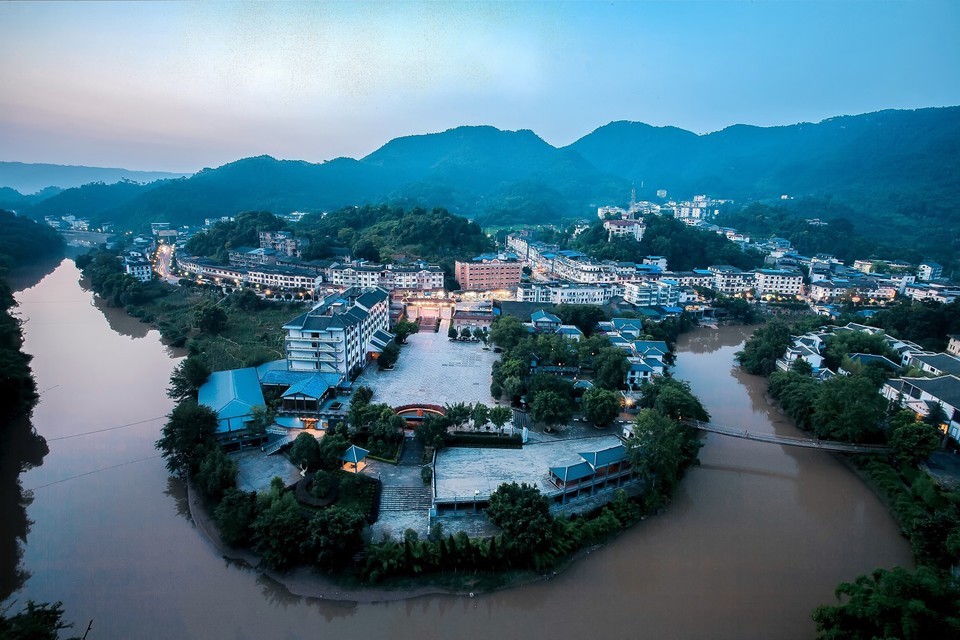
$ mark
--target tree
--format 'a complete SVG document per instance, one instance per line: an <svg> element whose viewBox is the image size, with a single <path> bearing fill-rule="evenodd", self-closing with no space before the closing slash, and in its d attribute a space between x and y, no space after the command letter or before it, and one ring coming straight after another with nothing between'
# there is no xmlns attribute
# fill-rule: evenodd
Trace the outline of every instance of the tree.
<svg viewBox="0 0 960 640"><path fill-rule="evenodd" d="M189 355L175 367L170 379L170 385L167 390L167 396L179 401L188 398L196 399L200 388L207 380L211 373L210 365L201 356Z"/></svg>
<svg viewBox="0 0 960 640"><path fill-rule="evenodd" d="M276 412L265 405L256 405L251 408L251 420L247 423L247 427L250 432L255 435L265 435L267 427L273 425L276 417Z"/></svg>
<svg viewBox="0 0 960 640"><path fill-rule="evenodd" d="M249 541L251 533L251 526L256 517L257 496L255 492L245 492L235 488L231 488L226 490L214 513L220 537L228 545L237 547L246 545Z"/></svg>
<svg viewBox="0 0 960 640"><path fill-rule="evenodd" d="M377 360L380 369L390 369L395 365L400 355L400 348L395 342L391 341L384 347Z"/></svg>
<svg viewBox="0 0 960 640"><path fill-rule="evenodd" d="M955 580L928 567L921 566L914 573L899 567L890 570L878 569L868 576L860 576L852 583L843 583L837 587L835 594L839 604L832 606L819 606L812 615L817 627L817 640L873 640L879 638L897 638L901 640L943 640L960 638L960 593Z"/></svg>
<svg viewBox="0 0 960 640"><path fill-rule="evenodd" d="M512 410L508 407L500 406L496 406L490 409L489 421L500 431L506 424L512 420Z"/></svg>
<svg viewBox="0 0 960 640"><path fill-rule="evenodd" d="M913 412L906 410L901 410L891 419L890 424L891 431L888 443L897 462L902 465L914 466L928 458L930 454L938 448L941 438L941 433L936 427L916 420Z"/></svg>
<svg viewBox="0 0 960 640"><path fill-rule="evenodd" d="M620 398L615 392L597 387L592 387L585 392L582 401L585 418L597 426L605 426L609 424L620 414Z"/></svg>
<svg viewBox="0 0 960 640"><path fill-rule="evenodd" d="M218 306L210 304L205 304L196 308L194 312L194 318L195 326L203 333L214 335L221 333L226 327L228 320L227 314Z"/></svg>
<svg viewBox="0 0 960 640"><path fill-rule="evenodd" d="M566 423L570 420L572 413L569 400L552 391L541 391L534 395L531 404L532 419L545 425L546 431L552 431L555 426Z"/></svg>
<svg viewBox="0 0 960 640"><path fill-rule="evenodd" d="M490 409L485 405L477 401L473 408L471 417L474 428L478 430L487 424L490 418Z"/></svg>
<svg viewBox="0 0 960 640"><path fill-rule="evenodd" d="M313 561L316 565L324 569L335 569L346 565L363 544L361 533L366 523L363 514L334 505L316 513L307 525L306 538L302 544L303 555Z"/></svg>
<svg viewBox="0 0 960 640"><path fill-rule="evenodd" d="M618 390L623 386L629 366L626 355L623 350L615 347L607 347L600 350L593 359L594 377L593 382L594 386L614 391Z"/></svg>
<svg viewBox="0 0 960 640"><path fill-rule="evenodd" d="M790 370L801 375L810 376L813 372L813 368L810 363L801 357L796 358L790 366Z"/></svg>
<svg viewBox="0 0 960 640"><path fill-rule="evenodd" d="M72 624L63 622L64 610L61 602L49 603L37 603L32 600L28 600L23 611L8 617L5 610L0 615L0 638L7 640L59 640L59 631L72 628ZM75 636L69 640L79 640Z"/></svg>
<svg viewBox="0 0 960 640"><path fill-rule="evenodd" d="M294 494L282 491L282 481L279 488L273 487L270 493L263 500L264 504L251 526L251 538L253 549L257 552L268 567L281 570L296 564L301 558L300 550L304 532L304 521Z"/></svg>
<svg viewBox="0 0 960 640"><path fill-rule="evenodd" d="M445 415L455 429L458 429L470 419L472 412L472 407L465 403L460 402L452 404L445 404Z"/></svg>
<svg viewBox="0 0 960 640"><path fill-rule="evenodd" d="M202 494L211 502L218 503L222 498L227 490L235 487L238 470L237 463L225 454L219 444L210 446L200 463L196 476L196 483Z"/></svg>
<svg viewBox="0 0 960 640"><path fill-rule="evenodd" d="M504 536L504 541L522 555L534 554L544 550L549 546L554 529L554 521L549 512L549 503L535 486L513 482L509 484L501 484L490 497L487 515L494 524L502 529Z"/></svg>
<svg viewBox="0 0 960 640"><path fill-rule="evenodd" d="M460 332L461 339L468 340L473 336L472 332L470 327L466 325L462 325Z"/></svg>
<svg viewBox="0 0 960 640"><path fill-rule="evenodd" d="M305 465L309 469L316 469L320 459L320 445L317 440L313 435L304 432L299 434L291 447L289 455L290 460L296 465L301 466Z"/></svg>
<svg viewBox="0 0 960 640"><path fill-rule="evenodd" d="M438 450L444 447L446 434L451 423L448 417L444 416L427 415L415 428L415 435L423 442L425 446L431 446Z"/></svg>
<svg viewBox="0 0 960 640"><path fill-rule="evenodd" d="M452 340L457 338L458 336L458 332L456 328L454 327L452 323L451 323L448 328L448 338Z"/></svg>
<svg viewBox="0 0 960 640"><path fill-rule="evenodd" d="M561 319L564 324L573 325L580 329L586 336L590 336L599 322L607 320L608 316L602 307L594 305L582 305L560 304L554 308L554 313Z"/></svg>
<svg viewBox="0 0 960 640"><path fill-rule="evenodd" d="M339 434L327 433L324 437L319 440L319 447L316 465L318 469L332 471L342 467L341 457L347 450L350 446L350 442L343 436Z"/></svg>
<svg viewBox="0 0 960 640"><path fill-rule="evenodd" d="M874 334L863 331L845 331L840 333L835 333L826 338L826 343L823 351L825 366L835 370L841 365L844 356L851 353L871 354L884 356L897 362L900 357L890 348L882 334Z"/></svg>
<svg viewBox="0 0 960 640"><path fill-rule="evenodd" d="M499 316L492 325L490 331L490 340L496 345L506 350L509 350L517 346L528 334L527 330L519 319L513 316Z"/></svg>
<svg viewBox="0 0 960 640"><path fill-rule="evenodd" d="M664 497L668 496L679 479L681 470L685 462L684 449L684 437L682 425L650 409L644 409L639 412L634 424L634 435L627 443L629 455L634 469L645 481L651 493Z"/></svg>
<svg viewBox="0 0 960 640"><path fill-rule="evenodd" d="M372 400L373 394L373 390L367 386L359 386L353 393L351 402L351 406L359 403L366 404Z"/></svg>
<svg viewBox="0 0 960 640"><path fill-rule="evenodd" d="M395 337L395 341L399 344L405 344L408 336L419 332L419 324L405 320L401 320L391 329Z"/></svg>
<svg viewBox="0 0 960 640"><path fill-rule="evenodd" d="M709 413L705 410L699 400L692 392L687 382L665 377L657 377L650 383L644 385L642 391L641 406L653 409L662 415L676 420L682 418L706 421L710 419Z"/></svg>
<svg viewBox="0 0 960 640"><path fill-rule="evenodd" d="M859 376L837 376L821 383L820 392L815 402L812 420L814 431L819 438L839 440L850 442L862 442L876 438L879 433L879 424L885 413L886 403L884 399L878 392L869 379Z"/></svg>
<svg viewBox="0 0 960 640"><path fill-rule="evenodd" d="M189 400L185 400L176 406L162 430L162 436L156 443L166 461L166 467L172 473L187 475L195 472L206 447L214 443L218 422L217 414L210 408Z"/></svg>
<svg viewBox="0 0 960 640"><path fill-rule="evenodd" d="M747 341L743 350L736 354L736 359L747 372L757 375L768 375L776 370L776 359L783 357L787 349L792 344L792 339L789 327L781 321L773 320L765 326L758 328Z"/></svg>

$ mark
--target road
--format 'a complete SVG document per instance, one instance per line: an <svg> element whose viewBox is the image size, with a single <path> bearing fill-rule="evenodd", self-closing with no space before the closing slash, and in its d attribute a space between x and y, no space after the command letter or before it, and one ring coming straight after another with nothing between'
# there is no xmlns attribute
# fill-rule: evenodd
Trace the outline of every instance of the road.
<svg viewBox="0 0 960 640"><path fill-rule="evenodd" d="M177 284L179 279L170 272L170 263L174 253L174 246L165 244L158 247L155 269L160 278L171 284Z"/></svg>

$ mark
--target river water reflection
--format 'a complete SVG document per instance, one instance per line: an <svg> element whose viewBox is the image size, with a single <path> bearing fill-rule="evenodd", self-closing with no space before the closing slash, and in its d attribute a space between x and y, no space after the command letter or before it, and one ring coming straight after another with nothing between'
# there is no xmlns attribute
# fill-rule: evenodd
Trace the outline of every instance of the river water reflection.
<svg viewBox="0 0 960 640"><path fill-rule="evenodd" d="M250 569L225 561L197 534L185 510L182 487L168 476L153 447L171 403L163 393L176 358L153 331L113 310L101 309L80 285L74 263L67 261L37 285L18 294L38 388L45 391L34 415L34 426L49 440L50 452L43 465L22 475L22 483L36 494L27 514L34 522L25 546L23 568L32 574L14 599L63 600L68 617L81 627L94 618L93 638L265 638L269 637L460 638L809 638L814 632L808 614L815 605L830 601L836 584L879 566L911 565L909 547L880 503L855 476L829 454L709 435L701 454L702 465L686 476L665 516L649 519L549 581L476 598L431 597L385 604L343 605L291 595L284 587ZM796 433L791 424L765 403L763 380L735 371L731 361L749 329L698 330L680 341L676 375L689 381L717 422L756 430ZM126 427L78 437L68 436L139 422Z"/></svg>

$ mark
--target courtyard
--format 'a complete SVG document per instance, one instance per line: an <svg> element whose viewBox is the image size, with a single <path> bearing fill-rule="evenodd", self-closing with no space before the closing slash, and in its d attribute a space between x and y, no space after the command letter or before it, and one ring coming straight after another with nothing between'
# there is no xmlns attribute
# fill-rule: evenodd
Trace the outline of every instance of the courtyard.
<svg viewBox="0 0 960 640"><path fill-rule="evenodd" d="M472 404L480 402L490 406L495 404L490 392L492 366L498 357L492 350L483 350L480 343L452 341L446 336L450 320L442 320L439 332L423 331L408 337L407 344L401 347L401 354L394 369L382 372L373 364L367 367L353 386L367 386L374 390L373 402L397 406L422 403L440 405L462 402Z"/></svg>

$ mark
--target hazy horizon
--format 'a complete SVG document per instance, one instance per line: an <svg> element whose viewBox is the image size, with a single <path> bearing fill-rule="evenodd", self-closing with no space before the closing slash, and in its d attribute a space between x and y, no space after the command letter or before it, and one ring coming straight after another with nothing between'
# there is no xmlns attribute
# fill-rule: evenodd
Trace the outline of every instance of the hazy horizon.
<svg viewBox="0 0 960 640"><path fill-rule="evenodd" d="M533 3L170 4L0 3L0 78L7 89L0 99L0 160L190 173L257 154L316 163L342 156L361 158L396 137L438 132L464 125L488 125L507 130L530 129L553 146L562 147L612 121L627 120L708 133L736 124L779 126L883 110L960 105L960 86L955 81L960 51L960 3L934 1L869 4L854 2L686 2L537 4Z"/></svg>

